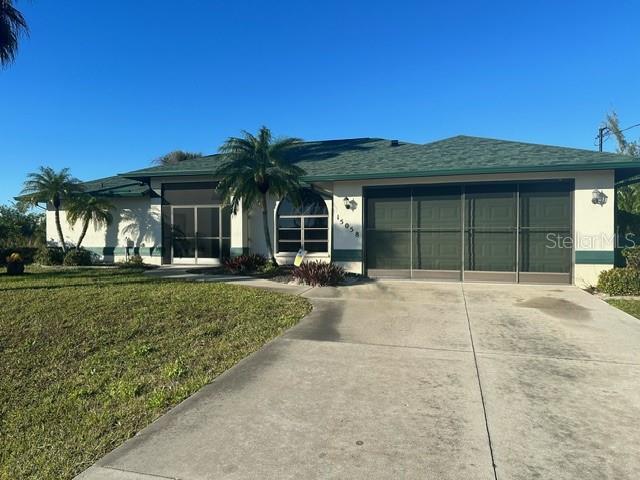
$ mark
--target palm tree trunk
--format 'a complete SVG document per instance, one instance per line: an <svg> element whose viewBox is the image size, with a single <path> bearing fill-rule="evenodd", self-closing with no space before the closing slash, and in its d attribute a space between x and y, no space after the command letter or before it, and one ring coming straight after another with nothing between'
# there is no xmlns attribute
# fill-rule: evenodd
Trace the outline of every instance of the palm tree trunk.
<svg viewBox="0 0 640 480"><path fill-rule="evenodd" d="M270 257L271 262L275 265L277 265L277 262L275 258L273 247L269 230L268 219L268 206L267 195L265 192L262 196L262 212L264 233L265 239Z"/></svg>
<svg viewBox="0 0 640 480"><path fill-rule="evenodd" d="M57 231L63 252L67 253L66 252L66 245L65 243L61 225L60 218L60 214L59 207L54 205L55 219L55 220Z"/></svg>
<svg viewBox="0 0 640 480"><path fill-rule="evenodd" d="M80 249L82 243L88 229L89 223L89 222L90 221L86 220L83 225L83 226L80 237L79 238L76 247L78 249Z"/></svg>

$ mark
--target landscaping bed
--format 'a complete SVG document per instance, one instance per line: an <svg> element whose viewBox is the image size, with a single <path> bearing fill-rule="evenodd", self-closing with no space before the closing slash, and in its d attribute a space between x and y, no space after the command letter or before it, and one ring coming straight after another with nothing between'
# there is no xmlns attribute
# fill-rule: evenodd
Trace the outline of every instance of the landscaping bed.
<svg viewBox="0 0 640 480"><path fill-rule="evenodd" d="M239 275L250 276L256 278L262 278L281 283L287 284L293 280L292 274L294 267L290 265L283 266L279 266L272 271L267 272L261 271L254 271L232 272L223 266L206 267L202 267L186 270L187 273L203 274L208 275Z"/></svg>
<svg viewBox="0 0 640 480"><path fill-rule="evenodd" d="M142 269L28 269L24 276L0 276L0 479L62 479L71 478L217 376L300 320L311 309L307 299L262 290L224 284L159 280L142 275Z"/></svg>
<svg viewBox="0 0 640 480"><path fill-rule="evenodd" d="M303 284L313 286L328 286L351 285L363 279L361 275L347 272L341 267L332 263L320 261L312 261L304 262L298 267L291 265L276 265L270 262L263 255L251 254L224 260L223 265L211 267L199 267L186 270L186 273L210 275L235 275L250 276L256 278L262 278L285 284Z"/></svg>

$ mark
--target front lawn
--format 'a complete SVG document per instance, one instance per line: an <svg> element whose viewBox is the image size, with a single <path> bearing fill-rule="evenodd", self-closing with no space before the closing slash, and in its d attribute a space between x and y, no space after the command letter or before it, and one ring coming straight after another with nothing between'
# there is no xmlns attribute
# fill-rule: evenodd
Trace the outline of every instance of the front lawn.
<svg viewBox="0 0 640 480"><path fill-rule="evenodd" d="M0 274L0 479L65 479L73 477L159 416L271 339L296 323L311 309L309 303L303 298L232 285L154 280L135 270L103 269L76 269L72 270L33 270L22 278Z"/></svg>
<svg viewBox="0 0 640 480"><path fill-rule="evenodd" d="M608 299L607 303L635 317L640 319L640 300L634 299Z"/></svg>

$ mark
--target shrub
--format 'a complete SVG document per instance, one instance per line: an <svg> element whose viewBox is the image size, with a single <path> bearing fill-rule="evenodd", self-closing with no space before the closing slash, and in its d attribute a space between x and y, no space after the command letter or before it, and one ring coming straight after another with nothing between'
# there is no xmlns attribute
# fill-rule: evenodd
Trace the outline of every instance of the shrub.
<svg viewBox="0 0 640 480"><path fill-rule="evenodd" d="M43 246L37 253L35 257L36 263L43 265L62 265L64 258L64 253L61 247L57 247Z"/></svg>
<svg viewBox="0 0 640 480"><path fill-rule="evenodd" d="M275 275L280 272L281 269L278 265L271 262L268 262L260 268L258 269L259 273L263 274L264 275Z"/></svg>
<svg viewBox="0 0 640 480"><path fill-rule="evenodd" d="M600 273L597 287L599 291L611 295L640 295L640 270L632 268L614 268Z"/></svg>
<svg viewBox="0 0 640 480"><path fill-rule="evenodd" d="M624 248L621 252L626 261L627 267L638 270L640 270L640 246L630 247Z"/></svg>
<svg viewBox="0 0 640 480"><path fill-rule="evenodd" d="M82 248L75 248L69 250L64 257L63 265L68 266L88 266L92 265L93 261L93 256L91 252Z"/></svg>
<svg viewBox="0 0 640 480"><path fill-rule="evenodd" d="M127 267L136 268L140 268L145 266L144 261L142 257L138 254L134 254L134 255L129 256L127 260L121 263L120 266Z"/></svg>
<svg viewBox="0 0 640 480"><path fill-rule="evenodd" d="M302 283L312 286L334 286L342 282L345 277L345 272L343 268L334 264L317 261L303 262L299 267L295 268L292 273L293 278Z"/></svg>
<svg viewBox="0 0 640 480"><path fill-rule="evenodd" d="M18 253L13 253L6 258L6 266L8 275L20 275L24 273L24 262L22 256Z"/></svg>
<svg viewBox="0 0 640 480"><path fill-rule="evenodd" d="M224 266L229 272L233 273L254 272L264 267L267 263L267 259L263 255L255 254L249 254L247 255L243 255L226 259L222 262Z"/></svg>

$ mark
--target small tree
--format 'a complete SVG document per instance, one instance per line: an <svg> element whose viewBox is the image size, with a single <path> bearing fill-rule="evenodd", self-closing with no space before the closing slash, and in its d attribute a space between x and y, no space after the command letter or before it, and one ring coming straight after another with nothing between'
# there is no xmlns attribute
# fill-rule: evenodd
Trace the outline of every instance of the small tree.
<svg viewBox="0 0 640 480"><path fill-rule="evenodd" d="M29 206L20 202L11 206L0 205L0 248L17 247L29 247L38 246L44 244L46 240L46 227L45 216L43 213L30 211Z"/></svg>
<svg viewBox="0 0 640 480"><path fill-rule="evenodd" d="M63 200L69 199L72 195L82 191L83 187L77 179L71 176L69 169L65 168L58 172L49 167L40 167L38 172L28 174L21 194L26 202L32 205L36 205L40 203L45 203L53 206L55 214L55 221L60 243L64 252L66 252L66 244L64 238L60 221L60 207Z"/></svg>
<svg viewBox="0 0 640 480"><path fill-rule="evenodd" d="M200 157L203 155L200 153L190 152L186 152L181 150L173 151L154 159L152 163L159 165L175 165L186 160Z"/></svg>
<svg viewBox="0 0 640 480"><path fill-rule="evenodd" d="M96 197L91 195L81 194L72 198L67 209L67 219L69 223L74 224L81 220L82 224L82 231L75 247L80 248L85 237L90 222L93 222L94 228L97 229L103 226L107 226L112 223L113 219L111 211L115 208L106 198Z"/></svg>
<svg viewBox="0 0 640 480"><path fill-rule="evenodd" d="M224 206L229 204L235 214L241 201L244 208L249 209L257 203L261 206L264 229L264 236L272 264L276 263L268 222L268 196L273 195L280 199L288 196L294 199L299 198L300 186L300 177L305 173L302 169L284 160L284 153L302 140L295 138L288 138L273 139L271 131L263 125L256 136L246 131L242 131L242 137L230 137L218 150L224 157L222 166L214 173L221 178L217 188L221 195Z"/></svg>

